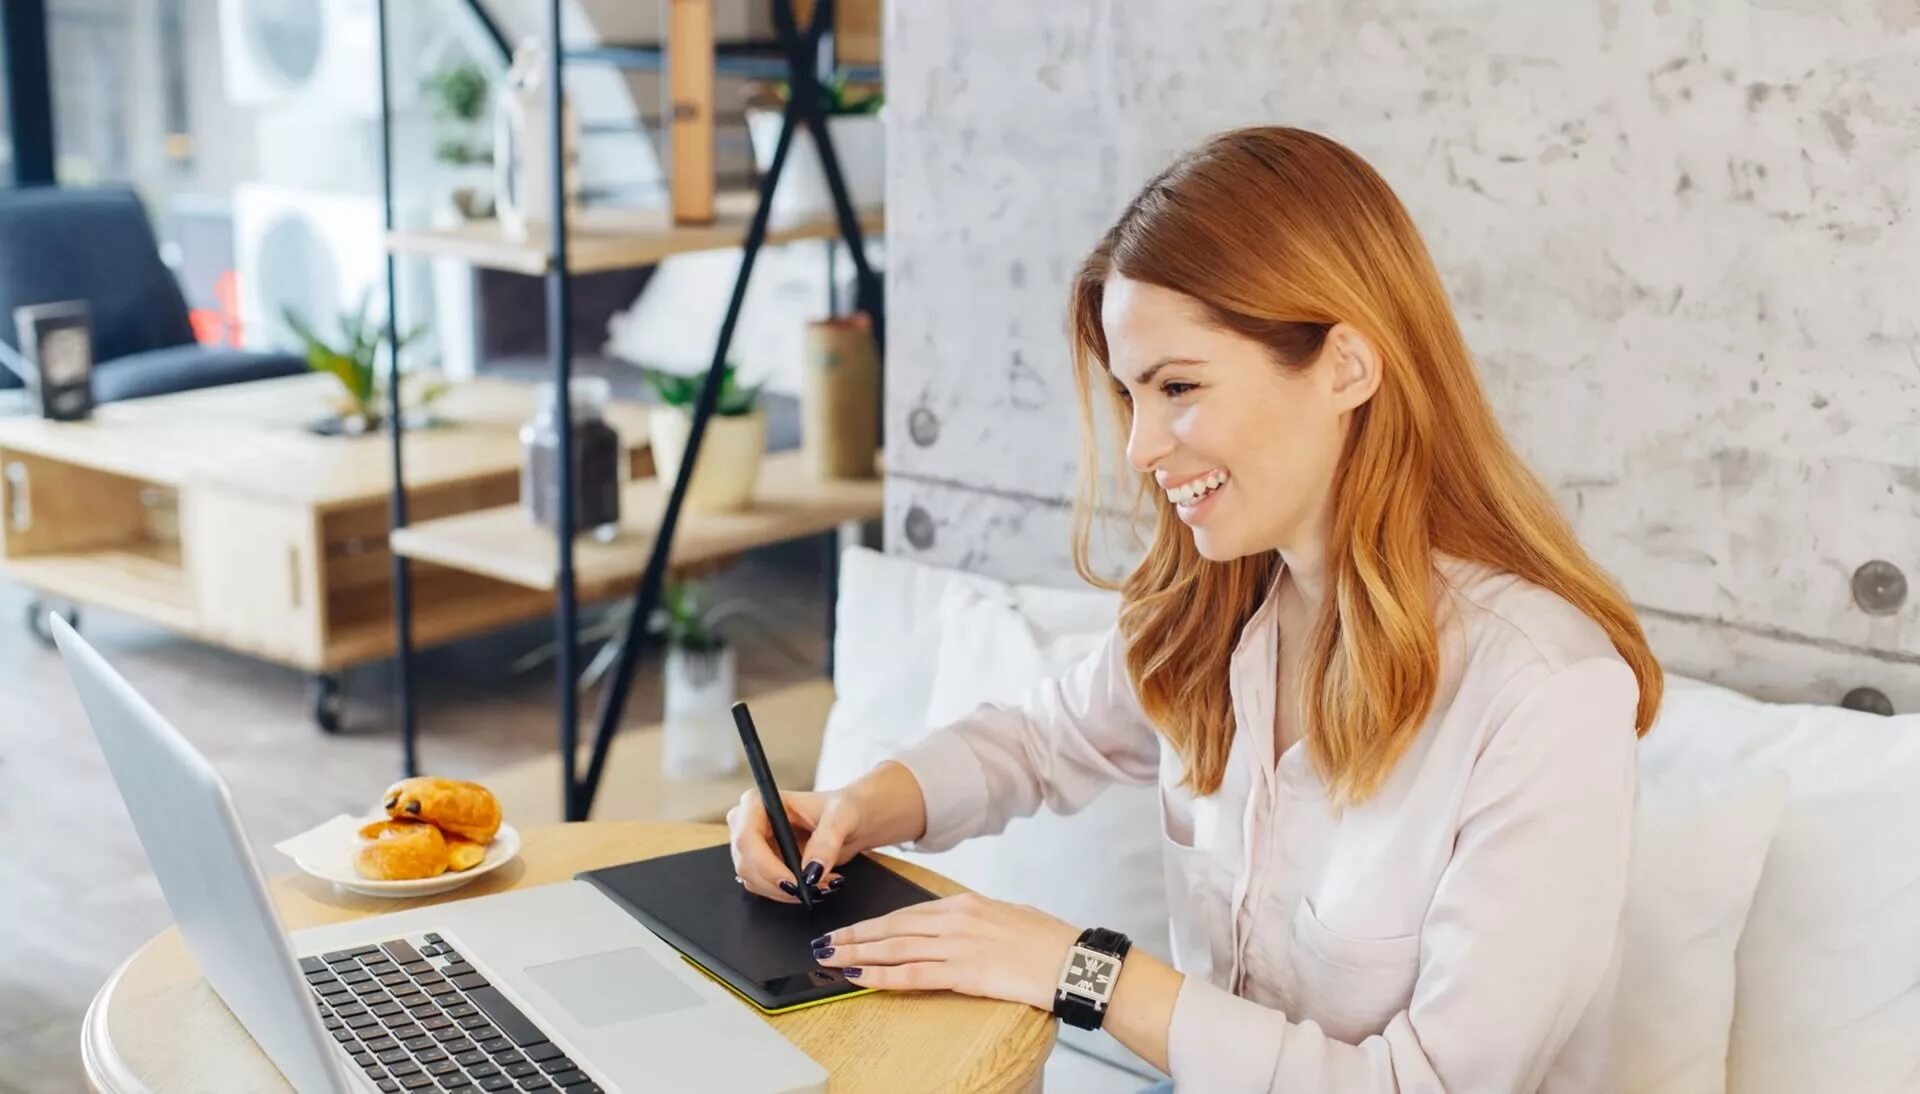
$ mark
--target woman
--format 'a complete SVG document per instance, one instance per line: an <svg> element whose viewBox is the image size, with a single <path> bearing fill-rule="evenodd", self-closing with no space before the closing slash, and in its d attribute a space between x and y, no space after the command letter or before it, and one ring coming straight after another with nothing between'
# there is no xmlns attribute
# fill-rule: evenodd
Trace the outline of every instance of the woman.
<svg viewBox="0 0 1920 1094"><path fill-rule="evenodd" d="M1018 710L986 706L840 791L786 795L794 825L808 831L802 883L832 890L831 868L865 849L907 842L936 851L1045 807L1071 814L1111 782L1160 783L1177 971L1136 948L1121 962L1102 1027L1182 1087L1202 1091L1593 1091L1603 1089L1636 791L1636 739L1654 720L1663 680L1626 601L1588 557L1496 425L1428 254L1402 206L1379 176L1344 146L1299 129L1257 128L1223 134L1183 158L1140 192L1085 262L1072 288L1071 327L1090 458L1095 390L1111 393L1132 471L1158 513L1151 547L1123 585L1118 625L1104 648ZM818 939L818 960L878 989L945 989L1053 1008L1065 958L1083 929L1030 908L965 896L916 907ZM729 816L736 871L750 891L789 902L799 893L771 844L766 816L752 794ZM1083 576L1098 468L1087 459L1075 547Z"/></svg>

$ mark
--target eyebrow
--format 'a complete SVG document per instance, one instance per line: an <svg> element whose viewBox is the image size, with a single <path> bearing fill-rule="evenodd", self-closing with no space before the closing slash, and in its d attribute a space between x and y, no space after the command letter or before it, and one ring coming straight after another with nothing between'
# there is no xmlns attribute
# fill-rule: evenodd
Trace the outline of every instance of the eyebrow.
<svg viewBox="0 0 1920 1094"><path fill-rule="evenodd" d="M1169 356L1160 359L1146 369L1135 381L1135 386L1143 387L1149 384L1160 370L1168 366L1187 365L1205 365L1205 361L1198 359L1186 357Z"/></svg>

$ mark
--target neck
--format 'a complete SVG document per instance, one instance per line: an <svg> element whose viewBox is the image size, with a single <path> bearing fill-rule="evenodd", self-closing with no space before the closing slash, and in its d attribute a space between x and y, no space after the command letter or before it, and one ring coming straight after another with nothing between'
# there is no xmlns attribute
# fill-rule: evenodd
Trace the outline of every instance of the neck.
<svg viewBox="0 0 1920 1094"><path fill-rule="evenodd" d="M1310 618L1318 615L1325 593L1325 544L1323 540L1315 540L1304 546L1283 548L1278 551L1286 568L1286 575Z"/></svg>

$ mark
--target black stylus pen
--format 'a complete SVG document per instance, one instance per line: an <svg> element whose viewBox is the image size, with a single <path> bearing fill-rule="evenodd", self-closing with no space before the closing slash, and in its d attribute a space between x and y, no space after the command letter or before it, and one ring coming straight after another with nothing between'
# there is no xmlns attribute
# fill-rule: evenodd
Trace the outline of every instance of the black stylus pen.
<svg viewBox="0 0 1920 1094"><path fill-rule="evenodd" d="M745 752L783 859L792 873L800 902L808 911L814 907L812 889L804 880L801 859L801 853L758 733L746 702L734 703L731 710Z"/></svg>

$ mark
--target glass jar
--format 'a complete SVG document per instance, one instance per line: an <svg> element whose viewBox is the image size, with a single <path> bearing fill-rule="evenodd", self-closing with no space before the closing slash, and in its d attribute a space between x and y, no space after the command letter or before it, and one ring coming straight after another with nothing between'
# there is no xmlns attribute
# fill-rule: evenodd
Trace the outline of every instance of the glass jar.
<svg viewBox="0 0 1920 1094"><path fill-rule="evenodd" d="M574 531L604 542L612 540L618 533L620 491L623 484L622 448L617 433L604 418L611 391L606 379L595 377L582 377L571 380L572 454L574 493ZM521 497L535 523L550 530L559 526L558 436L554 383L544 381L535 387L535 416L522 426L519 434L523 449Z"/></svg>

